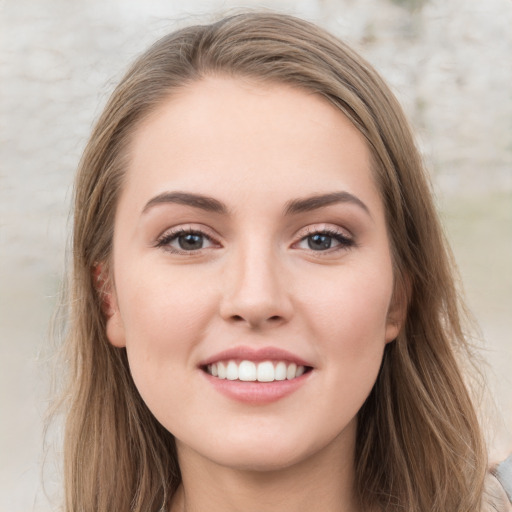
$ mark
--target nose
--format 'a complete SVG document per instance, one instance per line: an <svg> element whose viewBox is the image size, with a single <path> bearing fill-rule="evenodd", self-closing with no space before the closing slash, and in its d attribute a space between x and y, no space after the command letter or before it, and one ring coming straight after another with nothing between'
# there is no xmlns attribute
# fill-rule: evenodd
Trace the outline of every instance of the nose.
<svg viewBox="0 0 512 512"><path fill-rule="evenodd" d="M291 318L293 314L290 285L277 255L268 246L266 250L257 249L241 251L232 258L224 276L223 293L220 308L220 313L223 319L231 323L245 325L254 329L262 329L287 323Z"/></svg>

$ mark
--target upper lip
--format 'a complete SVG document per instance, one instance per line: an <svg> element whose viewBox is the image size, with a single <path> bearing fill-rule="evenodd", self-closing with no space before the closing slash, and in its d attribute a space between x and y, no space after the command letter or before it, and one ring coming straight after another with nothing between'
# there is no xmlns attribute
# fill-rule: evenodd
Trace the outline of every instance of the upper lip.
<svg viewBox="0 0 512 512"><path fill-rule="evenodd" d="M299 365L312 367L312 365L303 359L292 353L286 350L270 346L258 348L254 348L246 346L238 346L220 352L200 362L199 366L203 367L220 361L235 360L247 360L256 362L261 361L275 360L280 361L285 361Z"/></svg>

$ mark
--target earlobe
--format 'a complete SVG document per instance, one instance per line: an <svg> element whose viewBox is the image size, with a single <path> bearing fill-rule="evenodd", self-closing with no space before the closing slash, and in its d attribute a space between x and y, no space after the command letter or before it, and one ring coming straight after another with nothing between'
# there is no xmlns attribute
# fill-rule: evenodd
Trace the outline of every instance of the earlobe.
<svg viewBox="0 0 512 512"><path fill-rule="evenodd" d="M110 315L107 317L106 326L106 334L108 339L113 346L120 348L126 347L125 338L125 332L123 323L118 309Z"/></svg>
<svg viewBox="0 0 512 512"><path fill-rule="evenodd" d="M395 321L388 317L388 322L386 326L386 331L385 340L386 344L391 342L395 340L397 338L402 326L402 324L396 321Z"/></svg>
<svg viewBox="0 0 512 512"><path fill-rule="evenodd" d="M407 317L407 312L411 294L411 286L410 279L406 276L402 276L400 280L395 285L395 287L388 312L386 327L385 341L388 343L396 339L404 325Z"/></svg>
<svg viewBox="0 0 512 512"><path fill-rule="evenodd" d="M104 265L100 263L94 266L93 273L94 284L101 304L102 311L106 318L106 334L108 339L113 346L120 348L125 347L125 336L124 327L118 306L115 291L109 274Z"/></svg>

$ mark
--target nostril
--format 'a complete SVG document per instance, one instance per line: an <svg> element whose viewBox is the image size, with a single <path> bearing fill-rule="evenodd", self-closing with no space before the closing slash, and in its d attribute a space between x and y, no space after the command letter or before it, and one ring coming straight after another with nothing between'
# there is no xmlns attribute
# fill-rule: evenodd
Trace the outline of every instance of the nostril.
<svg viewBox="0 0 512 512"><path fill-rule="evenodd" d="M272 316L267 318L267 322L273 323L277 323L281 321L282 321L282 316L278 315L274 315ZM243 316L239 315L232 315L231 318L234 322L245 322L246 320Z"/></svg>

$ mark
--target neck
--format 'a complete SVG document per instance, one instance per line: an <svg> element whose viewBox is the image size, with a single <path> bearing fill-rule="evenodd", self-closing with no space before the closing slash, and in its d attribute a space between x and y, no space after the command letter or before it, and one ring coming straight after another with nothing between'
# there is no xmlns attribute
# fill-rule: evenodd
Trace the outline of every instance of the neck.
<svg viewBox="0 0 512 512"><path fill-rule="evenodd" d="M210 460L205 459L190 448L177 443L182 477L182 484L175 496L171 512L262 512L281 512L286 509L301 512L320 510L327 512L358 512L353 493L354 475L354 443L347 444L346 436L340 436L328 446L306 459L284 468L265 471L258 471L221 466Z"/></svg>

